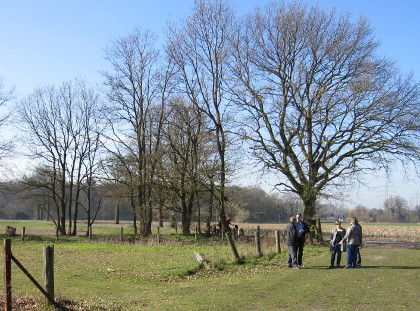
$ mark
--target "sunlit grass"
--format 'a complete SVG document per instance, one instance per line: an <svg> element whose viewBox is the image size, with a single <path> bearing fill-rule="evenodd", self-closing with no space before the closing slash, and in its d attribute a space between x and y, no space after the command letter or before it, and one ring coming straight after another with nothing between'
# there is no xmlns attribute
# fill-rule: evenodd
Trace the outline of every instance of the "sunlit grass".
<svg viewBox="0 0 420 311"><path fill-rule="evenodd" d="M19 227L25 225L34 233L38 230L43 234L24 241L18 236L12 238L12 253L42 285L43 281L43 249L45 245L54 245L55 285L56 297L72 300L89 310L214 310L226 308L226 298L232 310L295 310L297 299L301 308L312 310L382 310L415 309L420 303L418 296L420 285L420 268L418 264L420 257L420 249L399 249L366 247L362 249L362 269L327 269L330 253L327 246L306 246L304 257L305 268L298 270L286 268L286 248L282 244L282 253L277 255L271 233L265 236L266 241L262 245L263 257L257 257L253 240L237 242L238 252L245 259L244 264L236 265L226 241L211 238L195 240L194 236L184 237L175 234L170 227L162 229L163 242L158 244L155 238L121 243L118 238L120 227L104 223L103 234L99 234L99 224L94 239L90 240L84 236L55 238L46 234L42 225L51 226L43 222L19 222L1 221L0 224ZM12 267L13 297L43 297L17 267ZM193 252L201 253L208 261L207 268L199 264ZM290 286L291 282L298 283L300 290L296 292L296 286Z"/></svg>

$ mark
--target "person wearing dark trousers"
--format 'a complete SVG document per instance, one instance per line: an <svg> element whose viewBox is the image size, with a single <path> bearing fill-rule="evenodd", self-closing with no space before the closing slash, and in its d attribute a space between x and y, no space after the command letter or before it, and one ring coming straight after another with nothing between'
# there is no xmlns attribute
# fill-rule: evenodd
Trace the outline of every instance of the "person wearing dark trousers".
<svg viewBox="0 0 420 311"><path fill-rule="evenodd" d="M339 244L343 244L347 240L347 263L346 268L357 268L357 253L359 252L359 248L362 244L362 230L358 223L357 217L351 217L350 222L350 226L347 231L346 234L340 242Z"/></svg>
<svg viewBox="0 0 420 311"><path fill-rule="evenodd" d="M291 268L292 267L294 267L298 269L296 253L297 249L297 231L295 222L295 218L293 215L290 219L290 223L286 226L286 244L288 248L287 266Z"/></svg>
<svg viewBox="0 0 420 311"><path fill-rule="evenodd" d="M304 266L302 261L303 255L303 249L304 247L306 234L309 232L309 228L307 224L302 220L302 216L299 212L296 216L297 242L297 260L298 266L302 267Z"/></svg>
<svg viewBox="0 0 420 311"><path fill-rule="evenodd" d="M340 245L339 243L345 235L346 234L346 230L341 226L341 222L340 221L336 221L335 223L335 227L332 231L330 241L330 247L332 252L331 257L330 266L327 268L332 268L334 267L335 257L337 257L337 267L340 267L341 257L343 250L345 253L346 249L346 245L345 243Z"/></svg>
<svg viewBox="0 0 420 311"><path fill-rule="evenodd" d="M361 257L360 250L363 246L363 242L358 248L357 252L356 261L356 265L357 267L361 267ZM362 225L361 227L359 223L359 225L361 232L362 237L363 235Z"/></svg>

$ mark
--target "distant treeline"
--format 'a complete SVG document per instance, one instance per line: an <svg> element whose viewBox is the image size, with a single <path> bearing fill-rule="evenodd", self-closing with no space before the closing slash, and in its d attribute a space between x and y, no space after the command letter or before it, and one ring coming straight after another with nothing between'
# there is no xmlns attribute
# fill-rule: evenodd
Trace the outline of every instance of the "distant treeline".
<svg viewBox="0 0 420 311"><path fill-rule="evenodd" d="M258 187L227 187L227 216L231 217L234 222L248 222L269 223L286 221L289 216L303 210L303 206L298 197L291 195L271 195ZM0 219L19 219L46 220L57 217L54 202L47 195L26 187L24 183L11 182L2 184L0 202ZM92 209L90 217L102 220L125 220L132 220L134 215L137 211L133 211L129 197L119 196L110 196L108 190L112 185L103 184L95 186L91 200ZM162 217L165 222L174 218L179 221L182 216L176 202L168 198L159 201L157 197L153 210L153 218L157 220ZM207 193L203 193L194 201L192 221L197 221L200 216L202 221L208 216L210 200ZM87 211L79 206L85 206L86 196L81 194L79 198L79 205L78 220L87 220ZM218 216L215 205L212 221L218 223Z"/></svg>
<svg viewBox="0 0 420 311"><path fill-rule="evenodd" d="M288 221L289 216L302 211L303 206L299 198L291 194L271 195L257 187L244 187L235 186L227 188L227 216L232 218L233 223L275 223ZM14 182L2 183L0 202L0 219L30 220L47 220L56 218L54 203L49 198L26 188L24 184ZM354 215L364 222L420 222L420 206L409 209L407 201L397 195L386 200L383 209L375 208L371 209L363 205L358 205L353 209L349 210L330 204L318 204L318 215L325 221L333 221L346 218ZM130 198L107 196L107 190L111 185L96 185L92 200L92 205L97 207L91 210L90 218L113 221L131 221L137 212L131 208ZM153 219L165 221L181 221L182 215L176 203L170 200L157 200L153 210ZM203 222L208 217L210 200L204 192L195 202L193 206L192 221L196 223L199 219ZM78 221L87 220L87 211L83 208L79 208ZM212 222L215 223L219 221L216 207L213 207ZM86 197L81 195L79 204L83 206ZM158 204L166 201L173 204Z"/></svg>

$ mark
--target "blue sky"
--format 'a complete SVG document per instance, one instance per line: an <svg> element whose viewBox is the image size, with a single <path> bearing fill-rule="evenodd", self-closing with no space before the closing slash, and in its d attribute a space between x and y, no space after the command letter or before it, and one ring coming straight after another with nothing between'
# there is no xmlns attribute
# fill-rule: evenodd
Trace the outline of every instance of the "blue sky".
<svg viewBox="0 0 420 311"><path fill-rule="evenodd" d="M24 96L30 93L37 87L56 84L78 77L84 78L93 85L101 84L102 78L100 71L106 69L107 64L103 57L103 50L112 39L128 34L137 26L149 29L158 35L163 43L166 25L169 20L177 20L190 14L195 0L34 0L0 0L0 75L7 85L14 85L19 96ZM355 18L361 15L368 17L371 22L376 37L381 43L378 54L395 60L402 71L408 73L412 71L416 80L420 82L420 41L417 36L420 29L420 0L320 0L316 1L302 0L303 3L316 4L325 9L335 7L340 12L351 12ZM385 196L385 179L376 175L372 188L355 190L350 207L363 202L370 208L379 207ZM387 195L400 195L406 199L410 205L420 201L420 188L417 177L411 182L405 182L398 173L389 180ZM272 1L266 0L231 0L240 15L250 12L256 5L263 6Z"/></svg>

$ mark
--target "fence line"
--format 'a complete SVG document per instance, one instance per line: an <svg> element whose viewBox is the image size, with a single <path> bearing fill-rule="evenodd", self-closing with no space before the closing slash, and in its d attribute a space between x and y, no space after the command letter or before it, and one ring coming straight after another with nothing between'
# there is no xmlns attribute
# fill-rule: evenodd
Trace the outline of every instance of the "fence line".
<svg viewBox="0 0 420 311"><path fill-rule="evenodd" d="M4 286L5 290L5 311L12 311L12 283L11 276L12 278L11 267L11 261L15 262L15 263L42 293L47 299L49 303L59 308L59 304L55 302L54 298L40 285L23 265L19 261L12 253L11 248L11 239L4 239L4 273L5 277L4 278L5 282ZM48 275L53 277L53 272L49 271L53 268L48 257L49 264L45 266L45 270ZM51 282L53 285L54 281L53 278L47 281L48 284L47 287L51 288Z"/></svg>

